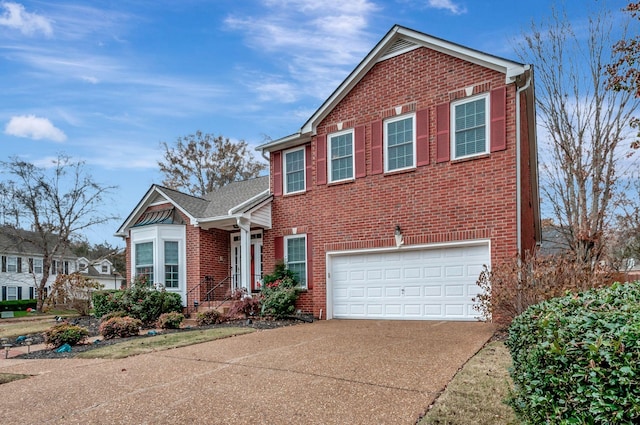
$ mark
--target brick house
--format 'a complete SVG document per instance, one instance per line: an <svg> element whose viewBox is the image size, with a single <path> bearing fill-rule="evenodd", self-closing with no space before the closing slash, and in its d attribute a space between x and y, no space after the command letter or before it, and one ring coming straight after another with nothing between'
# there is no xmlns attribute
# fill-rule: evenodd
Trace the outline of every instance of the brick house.
<svg viewBox="0 0 640 425"><path fill-rule="evenodd" d="M533 74L532 67L481 52L395 25L296 133L257 147L271 159L267 190L234 200L251 214L237 216L235 225L241 230L240 258L252 258L239 264L245 278L239 284L249 289L257 261L267 273L281 260L298 274L303 289L297 308L322 318L474 320L473 297L477 292L476 280L484 264L490 265L535 248L540 236ZM210 230L186 225L186 243L199 253L197 259L186 258L189 273L195 273L194 279L187 278L186 291L217 265L232 268L229 258L233 257L229 228L217 227L216 233L203 237ZM131 224L152 210L154 202L141 204L118 233L127 238L128 262L133 258ZM260 262L248 244L253 233L260 234ZM251 221L258 204L269 217L263 224ZM218 238L228 244L204 248ZM157 208L166 209L167 205L158 201ZM194 261L199 273L190 270Z"/></svg>

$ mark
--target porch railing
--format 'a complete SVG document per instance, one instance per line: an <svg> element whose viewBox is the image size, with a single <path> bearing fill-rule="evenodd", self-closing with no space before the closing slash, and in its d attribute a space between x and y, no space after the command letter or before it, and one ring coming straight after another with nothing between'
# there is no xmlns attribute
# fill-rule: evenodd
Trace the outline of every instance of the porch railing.
<svg viewBox="0 0 640 425"><path fill-rule="evenodd" d="M230 276L225 277L222 281L216 282L213 276L205 275L198 285L190 289L187 293L187 304L186 311L187 315L190 315L197 310L200 304L206 302L210 304L212 302L218 302L221 304L231 298L232 292L232 277Z"/></svg>

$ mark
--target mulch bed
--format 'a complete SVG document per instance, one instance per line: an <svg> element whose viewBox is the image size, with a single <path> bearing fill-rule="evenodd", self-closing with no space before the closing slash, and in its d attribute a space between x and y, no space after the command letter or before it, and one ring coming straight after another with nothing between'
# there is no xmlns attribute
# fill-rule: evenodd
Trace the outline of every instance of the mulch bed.
<svg viewBox="0 0 640 425"><path fill-rule="evenodd" d="M127 338L117 338L106 340L98 340L100 319L90 316L85 316L67 320L71 324L81 326L89 330L89 336L84 344L73 346L71 352L64 352L58 353L55 349L49 348L17 356L13 358L30 359L56 359L71 358L75 357L78 353L134 339L139 339L148 338L155 335L144 334L139 336ZM313 321L312 317L295 317L297 318L273 319L269 319L233 320L214 325L187 327L179 329L169 329L163 330L158 334L163 334L179 332L187 332L196 330L226 327L249 327L262 330L290 326ZM24 335L32 340L34 345L44 343L44 339L42 334L38 334ZM8 342L15 346L25 345L24 342L19 342L14 339Z"/></svg>

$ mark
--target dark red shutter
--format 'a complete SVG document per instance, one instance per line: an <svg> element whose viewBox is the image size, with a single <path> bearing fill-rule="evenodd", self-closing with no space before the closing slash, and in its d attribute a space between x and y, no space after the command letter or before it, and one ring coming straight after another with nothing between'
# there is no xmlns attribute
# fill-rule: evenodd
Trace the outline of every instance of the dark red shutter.
<svg viewBox="0 0 640 425"><path fill-rule="evenodd" d="M274 246L275 262L279 262L284 260L284 238L280 236L281 237L275 237L274 240Z"/></svg>
<svg viewBox="0 0 640 425"><path fill-rule="evenodd" d="M312 244L312 234L307 233L306 238L306 249L307 271L307 288L312 290L313 286L313 267Z"/></svg>
<svg viewBox="0 0 640 425"><path fill-rule="evenodd" d="M306 166L305 175L305 190L312 190L312 171L313 167L311 149L311 144L305 145L305 168Z"/></svg>
<svg viewBox="0 0 640 425"><path fill-rule="evenodd" d="M490 98L491 106L490 104L491 118L490 151L494 152L506 149L506 87L501 87L491 91Z"/></svg>
<svg viewBox="0 0 640 425"><path fill-rule="evenodd" d="M319 135L316 139L316 184L321 185L326 184L327 180L327 164L326 160L327 156L327 150L326 146L327 136L325 135Z"/></svg>
<svg viewBox="0 0 640 425"><path fill-rule="evenodd" d="M449 132L450 122L450 106L449 102L438 105L436 108L436 162L447 162L450 158L450 136Z"/></svg>
<svg viewBox="0 0 640 425"><path fill-rule="evenodd" d="M417 162L417 166L428 165L430 161L429 154L429 109L418 110L416 114L416 144Z"/></svg>
<svg viewBox="0 0 640 425"><path fill-rule="evenodd" d="M365 126L359 126L354 129L355 137L354 147L355 153L355 178L366 177L366 169L365 146Z"/></svg>
<svg viewBox="0 0 640 425"><path fill-rule="evenodd" d="M272 189L274 196L282 196L282 157L281 152L272 152L273 164L273 183L274 187Z"/></svg>
<svg viewBox="0 0 640 425"><path fill-rule="evenodd" d="M383 173L384 169L383 160L383 125L382 121L376 121L371 124L372 133L371 134L372 139L371 146L371 173L375 175Z"/></svg>

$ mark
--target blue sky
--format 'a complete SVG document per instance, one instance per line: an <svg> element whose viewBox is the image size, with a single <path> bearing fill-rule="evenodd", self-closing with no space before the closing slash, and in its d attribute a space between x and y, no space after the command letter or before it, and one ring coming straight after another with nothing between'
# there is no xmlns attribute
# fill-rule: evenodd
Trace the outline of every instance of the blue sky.
<svg viewBox="0 0 640 425"><path fill-rule="evenodd" d="M200 130L259 145L266 136L275 139L294 133L395 23L502 57L518 59L513 47L534 21L550 15L553 1L403 0L266 0L42 1L0 0L0 131L1 161L14 156L44 166L60 152L85 161L93 177L102 184L119 186L112 203L105 204L105 210L125 218L152 184L163 180L156 163L162 158L161 141L172 143L177 138ZM122 240L112 237L122 220L87 231L86 236L93 243L105 241L122 246ZM569 17L578 27L584 24L591 5L603 2L568 1L566 5ZM608 8L620 10L626 1L608 1Z"/></svg>

